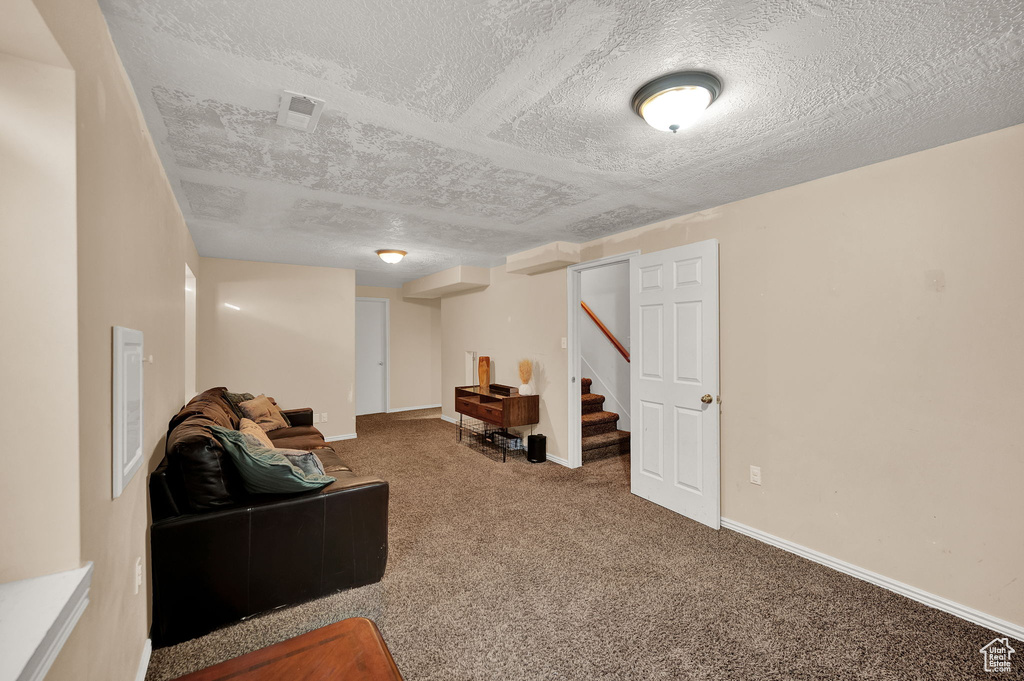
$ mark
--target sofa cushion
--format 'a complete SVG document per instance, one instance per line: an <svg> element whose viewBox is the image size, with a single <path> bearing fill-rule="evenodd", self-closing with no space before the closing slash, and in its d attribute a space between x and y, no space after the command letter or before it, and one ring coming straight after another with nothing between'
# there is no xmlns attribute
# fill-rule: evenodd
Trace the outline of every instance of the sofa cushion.
<svg viewBox="0 0 1024 681"><path fill-rule="evenodd" d="M331 444L328 444L321 449L315 450L324 467L327 474L334 472L345 471L351 471L351 469L346 465Z"/></svg>
<svg viewBox="0 0 1024 681"><path fill-rule="evenodd" d="M322 434L314 426L293 426L286 428L278 429L267 433L275 448L310 450L327 446Z"/></svg>
<svg viewBox="0 0 1024 681"><path fill-rule="evenodd" d="M256 439L261 446L268 448L272 448L275 446L262 427L253 421L247 418L242 418L240 422L239 431L245 435L249 435Z"/></svg>
<svg viewBox="0 0 1024 681"><path fill-rule="evenodd" d="M170 466L177 472L188 508L195 512L216 510L234 506L248 497L241 476L230 457L212 433L212 428L222 426L200 415L193 416L170 431L167 437L167 455Z"/></svg>
<svg viewBox="0 0 1024 681"><path fill-rule="evenodd" d="M267 432L283 428L289 427L289 423L279 407L268 399L265 395L261 394L254 399L242 402L238 405L244 416L255 422Z"/></svg>
<svg viewBox="0 0 1024 681"><path fill-rule="evenodd" d="M283 494L317 490L335 481L336 478L316 473L306 474L292 463L285 456L274 449L247 446L245 438L239 431L213 426L212 430L214 435L239 469L246 488L250 492L256 494Z"/></svg>

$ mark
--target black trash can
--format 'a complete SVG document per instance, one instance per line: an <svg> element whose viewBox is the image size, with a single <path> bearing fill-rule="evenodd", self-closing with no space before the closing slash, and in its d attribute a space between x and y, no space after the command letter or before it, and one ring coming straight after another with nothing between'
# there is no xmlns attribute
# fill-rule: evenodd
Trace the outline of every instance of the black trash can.
<svg viewBox="0 0 1024 681"><path fill-rule="evenodd" d="M541 463L546 462L546 435L528 435L528 447L527 458L530 463Z"/></svg>

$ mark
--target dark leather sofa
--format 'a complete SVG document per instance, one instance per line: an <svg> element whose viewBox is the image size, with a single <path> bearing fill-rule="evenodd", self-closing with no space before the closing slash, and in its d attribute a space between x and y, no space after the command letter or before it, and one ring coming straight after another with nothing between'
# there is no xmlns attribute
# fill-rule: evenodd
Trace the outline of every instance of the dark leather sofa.
<svg viewBox="0 0 1024 681"><path fill-rule="evenodd" d="M380 479L356 475L344 464L312 425L311 409L285 410L292 427L267 433L277 447L314 450L335 482L319 491L293 495L255 495L246 492L237 469L210 431L211 424L237 429L240 421L218 387L197 395L169 422L165 458L150 477L152 520L153 624L151 636L155 646L166 646L202 635L219 627L262 612L381 580L387 562L388 484Z"/></svg>

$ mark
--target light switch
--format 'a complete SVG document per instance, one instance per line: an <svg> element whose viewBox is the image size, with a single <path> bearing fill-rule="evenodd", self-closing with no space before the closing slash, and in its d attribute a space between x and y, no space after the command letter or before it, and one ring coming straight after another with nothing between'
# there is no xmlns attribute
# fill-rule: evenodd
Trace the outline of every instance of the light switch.
<svg viewBox="0 0 1024 681"><path fill-rule="evenodd" d="M313 423L319 423L320 421L320 414L315 412L313 414Z"/></svg>
<svg viewBox="0 0 1024 681"><path fill-rule="evenodd" d="M567 338L562 336L561 341L561 348L563 349L567 349Z"/></svg>

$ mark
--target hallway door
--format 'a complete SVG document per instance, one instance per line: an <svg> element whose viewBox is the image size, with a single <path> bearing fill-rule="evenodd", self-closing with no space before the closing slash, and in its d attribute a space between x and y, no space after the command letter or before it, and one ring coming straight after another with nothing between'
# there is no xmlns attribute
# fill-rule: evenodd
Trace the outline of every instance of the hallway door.
<svg viewBox="0 0 1024 681"><path fill-rule="evenodd" d="M356 364L356 415L388 412L388 319L389 307L387 299L377 298L356 298L355 328L356 342L355 348Z"/></svg>
<svg viewBox="0 0 1024 681"><path fill-rule="evenodd" d="M642 255L631 260L630 281L632 296L630 319L633 352L631 370L632 429L631 434L631 492L718 530L720 523L719 349L718 240L710 240Z"/></svg>

